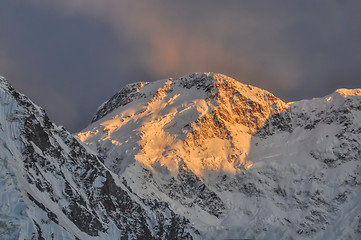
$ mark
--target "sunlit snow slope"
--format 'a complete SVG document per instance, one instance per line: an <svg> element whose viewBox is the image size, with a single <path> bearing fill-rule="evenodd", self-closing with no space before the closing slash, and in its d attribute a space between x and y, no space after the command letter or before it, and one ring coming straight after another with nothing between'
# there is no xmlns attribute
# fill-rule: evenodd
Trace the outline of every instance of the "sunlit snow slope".
<svg viewBox="0 0 361 240"><path fill-rule="evenodd" d="M273 94L255 87L244 85L235 80L219 74L194 74L177 79L170 79L147 83L129 84L100 108L89 127L76 136L94 149L106 155L106 163L115 173L122 173L131 163L138 162L152 170L160 172L173 177L178 174L180 165L185 165L199 177L211 171L234 173L239 169L249 168L253 163L247 159L247 154L250 148L250 138L263 125L270 115L280 112L286 108L287 104L276 98Z"/></svg>
<svg viewBox="0 0 361 240"><path fill-rule="evenodd" d="M264 90L244 84L220 74L208 73L199 73L178 78L132 84L128 85L101 106L89 126L76 136L101 156L106 166L113 172L126 180L128 187L140 198L166 201L176 213L189 219L192 226L200 232L201 238L218 239L226 238L283 239L309 238L314 239L361 239L361 166L361 89L349 90L341 89L323 98L286 103Z"/></svg>

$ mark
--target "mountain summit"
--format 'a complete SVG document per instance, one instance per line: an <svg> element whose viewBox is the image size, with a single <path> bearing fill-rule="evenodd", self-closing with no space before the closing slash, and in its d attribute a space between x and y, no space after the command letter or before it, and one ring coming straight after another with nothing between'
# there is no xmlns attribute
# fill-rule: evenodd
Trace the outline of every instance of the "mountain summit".
<svg viewBox="0 0 361 240"><path fill-rule="evenodd" d="M123 172L131 163L138 162L149 169L156 170L174 177L178 174L180 166L186 165L188 169L200 176L213 171L222 171L234 173L240 168L249 167L252 163L246 159L251 136L263 125L269 117L287 108L287 104L268 92L252 86L243 84L233 79L220 74L208 73L199 73L173 79L169 79L148 83L139 83L127 85L99 108L90 126L76 136L94 150L104 154L106 165L118 174Z"/></svg>
<svg viewBox="0 0 361 240"><path fill-rule="evenodd" d="M74 137L64 129L51 123L42 109L14 90L3 78L0 83L1 116L0 121L1 150L0 189L2 198L0 212L0 236L10 239L224 239L236 238L257 239L357 239L361 237L361 156L361 89L340 89L326 97L287 103L264 90L241 83L224 75L212 73L197 73L178 78L129 84L100 106L90 125Z"/></svg>

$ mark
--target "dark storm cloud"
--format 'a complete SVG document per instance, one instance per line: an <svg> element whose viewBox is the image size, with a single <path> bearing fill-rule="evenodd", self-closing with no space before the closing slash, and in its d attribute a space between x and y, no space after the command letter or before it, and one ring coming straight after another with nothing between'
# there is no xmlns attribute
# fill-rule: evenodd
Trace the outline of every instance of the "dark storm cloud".
<svg viewBox="0 0 361 240"><path fill-rule="evenodd" d="M51 118L57 122L73 129L78 129L85 125L84 115L90 116L95 110L95 106L99 104L102 99L96 99L98 85L108 86L104 79L112 79L118 77L118 74L114 74L113 56L111 48L116 43L112 33L101 24L90 19L82 19L75 16L68 18L54 11L46 11L34 5L12 1L3 3L0 12L0 52L1 74L7 77L14 87L28 95L34 101L46 109Z"/></svg>
<svg viewBox="0 0 361 240"><path fill-rule="evenodd" d="M195 72L209 71L223 73L243 82L264 88L287 100L294 100L325 95L340 87L360 88L361 36L361 1L265 1L261 3L257 1L161 1L71 0L55 1L35 0L26 4L7 1L3 4L0 17L0 62L2 70L19 89L36 99L37 103L43 105L57 123L61 123L73 130L85 127L96 107L113 93L127 83L137 81L148 81Z"/></svg>

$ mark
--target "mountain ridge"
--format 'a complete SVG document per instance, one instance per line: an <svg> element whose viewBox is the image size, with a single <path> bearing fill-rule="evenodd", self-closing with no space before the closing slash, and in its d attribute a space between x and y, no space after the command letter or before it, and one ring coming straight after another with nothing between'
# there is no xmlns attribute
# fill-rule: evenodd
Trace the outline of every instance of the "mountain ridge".
<svg viewBox="0 0 361 240"><path fill-rule="evenodd" d="M189 89L195 87L198 89L203 88L207 93L222 83L226 85L233 85L235 84L242 85L242 88L251 90L254 89L261 90L267 92L271 100L277 98L271 93L256 87L250 85L246 85L241 83L234 79L229 77L222 74L206 72L202 73L195 73L176 78L171 78L160 80L153 82L140 82L132 83L128 84L122 88L119 92L112 96L109 100L105 102L98 108L96 113L93 118L92 123L98 120L105 115L118 107L123 106L133 101L133 98L145 97L145 93L141 94L139 93L140 89L150 84L159 84L163 83L174 84L182 85L184 88ZM155 90L153 94L157 93ZM243 91L244 94L248 92ZM162 87L166 87L165 85Z"/></svg>
<svg viewBox="0 0 361 240"><path fill-rule="evenodd" d="M136 92L144 86L155 82L136 82L130 83L125 85L118 93L114 94L111 98L100 105L95 113L91 123L92 123L100 119L99 115L101 115L102 109L107 107L107 105L111 105L112 101L117 102L110 108L113 110L118 107L124 105L128 103L125 99L121 99L122 96L124 96L132 91ZM207 72L199 72L190 74L180 77L170 78L154 81L157 82L176 79L186 79L191 80L198 79L202 80L210 76L217 76L225 80L233 82L235 81L247 87L261 89L260 88L250 85L243 84L240 82L232 78L225 75L219 73ZM346 88L340 88L335 90L331 93L323 97L331 96L337 93L344 96L355 95L361 95L361 88L350 89ZM296 102L307 100L312 100L310 99L301 99ZM192 84L187 84L187 88L192 87ZM260 90L266 91L275 97L274 95L266 90ZM290 101L289 104L290 104L296 101ZM319 98L324 98L322 97L316 97ZM109 109L108 112L106 113L110 113ZM194 85L198 83L193 83ZM281 99L283 101L286 103L285 101Z"/></svg>
<svg viewBox="0 0 361 240"><path fill-rule="evenodd" d="M272 209L285 215L292 213L300 217L296 220L278 219L276 225L261 222L257 223L268 233L281 229L275 225L289 226L297 230L285 233L284 237L288 235L293 236L314 237L325 229L328 221L319 219L334 218L339 208L323 199L330 198L319 191L327 174L323 168L331 166L343 168L348 165L353 165L355 169L359 169L359 163L352 161L340 161L348 157L356 161L360 146L360 138L351 131L350 126L357 126L360 107L359 89L351 90L340 89L325 97L286 103L274 97L277 107L270 103L262 104L262 96L272 96L266 91L239 83L233 80L229 83L227 78L215 88L202 88L202 82L214 76L222 78L222 74L201 73L174 79L168 79L142 85L155 90L150 94L145 94L139 90L138 94L143 94L141 100L134 99L128 103L112 110L108 116L94 123L77 135L80 139L104 155L105 163L109 168L133 182L132 188L144 197L166 199L180 212L197 212L192 214L182 213L193 222L198 222L197 228L210 233L209 237L217 232L226 238L240 236L241 233L252 238L265 238L261 234L242 232L242 228L263 232L257 225L248 223L231 230L225 230L220 233L217 229L228 229L227 224L234 225L233 221L225 220L232 216L232 205L236 205L238 209L232 218L240 223L254 214L254 210L247 213L249 206L237 203L230 199L240 198L258 202L265 207L276 204ZM310 189L285 182L279 183L276 176L281 170L284 181L303 182L308 168L324 177L317 176L311 177L320 180ZM267 192L276 194L271 199L283 197L274 203L266 201ZM297 194L287 201L289 192L297 192L306 200L301 200ZM310 204L308 214L300 214L296 212ZM143 168L149 169L140 182L133 177L142 175ZM251 97L245 97L237 87L244 87ZM194 84L181 84L183 79L192 79ZM285 174L297 171L299 173L289 176ZM306 139L315 139L313 145ZM160 144L147 146L154 141ZM358 179L356 173L349 174ZM268 180L270 174L275 177ZM207 203L208 198L214 199Z"/></svg>
<svg viewBox="0 0 361 240"><path fill-rule="evenodd" d="M1 180L2 198L9 199L2 201L2 209L0 222L1 238L13 239L100 239L118 237L153 239L157 237L178 236L185 239L193 230L182 233L188 227L187 220L171 211L166 203L154 200L144 201L136 197L130 192L121 179L114 175L105 168L100 157L89 151L76 139L62 127L58 127L51 123L43 110L35 105L23 95L17 93L7 82L3 81L0 94L2 118L1 125L1 161L3 173ZM19 202L13 208L14 201ZM174 220L180 224L175 226ZM12 181L10 185L5 182ZM154 205L158 207L150 209Z"/></svg>
<svg viewBox="0 0 361 240"><path fill-rule="evenodd" d="M199 73L182 77L128 85L99 107L90 125L74 137L63 128L51 123L45 112L23 95L16 92L5 79L0 78L0 142L0 191L2 196L0 204L0 236L15 239L112 239L116 238L161 239L221 239L234 238L269 239L358 239L361 235L361 164L361 89L340 89L325 97L286 103L265 90L242 84L221 74ZM7 204L16 201L15 205Z"/></svg>

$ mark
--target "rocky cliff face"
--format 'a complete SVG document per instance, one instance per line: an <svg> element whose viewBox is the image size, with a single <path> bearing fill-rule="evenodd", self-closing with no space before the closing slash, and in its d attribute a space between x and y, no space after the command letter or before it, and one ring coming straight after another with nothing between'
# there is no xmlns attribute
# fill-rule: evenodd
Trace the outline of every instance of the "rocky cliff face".
<svg viewBox="0 0 361 240"><path fill-rule="evenodd" d="M240 238L261 239L357 239L361 237L361 165L361 90L341 89L323 98L286 103L264 90L244 84L220 74L200 73L177 78L127 85L99 108L90 125L74 137L64 129L51 123L42 109L33 104L29 99L13 90L5 80L1 78L0 146L1 150L0 187L1 194L0 235L16 239L218 239Z"/></svg>

